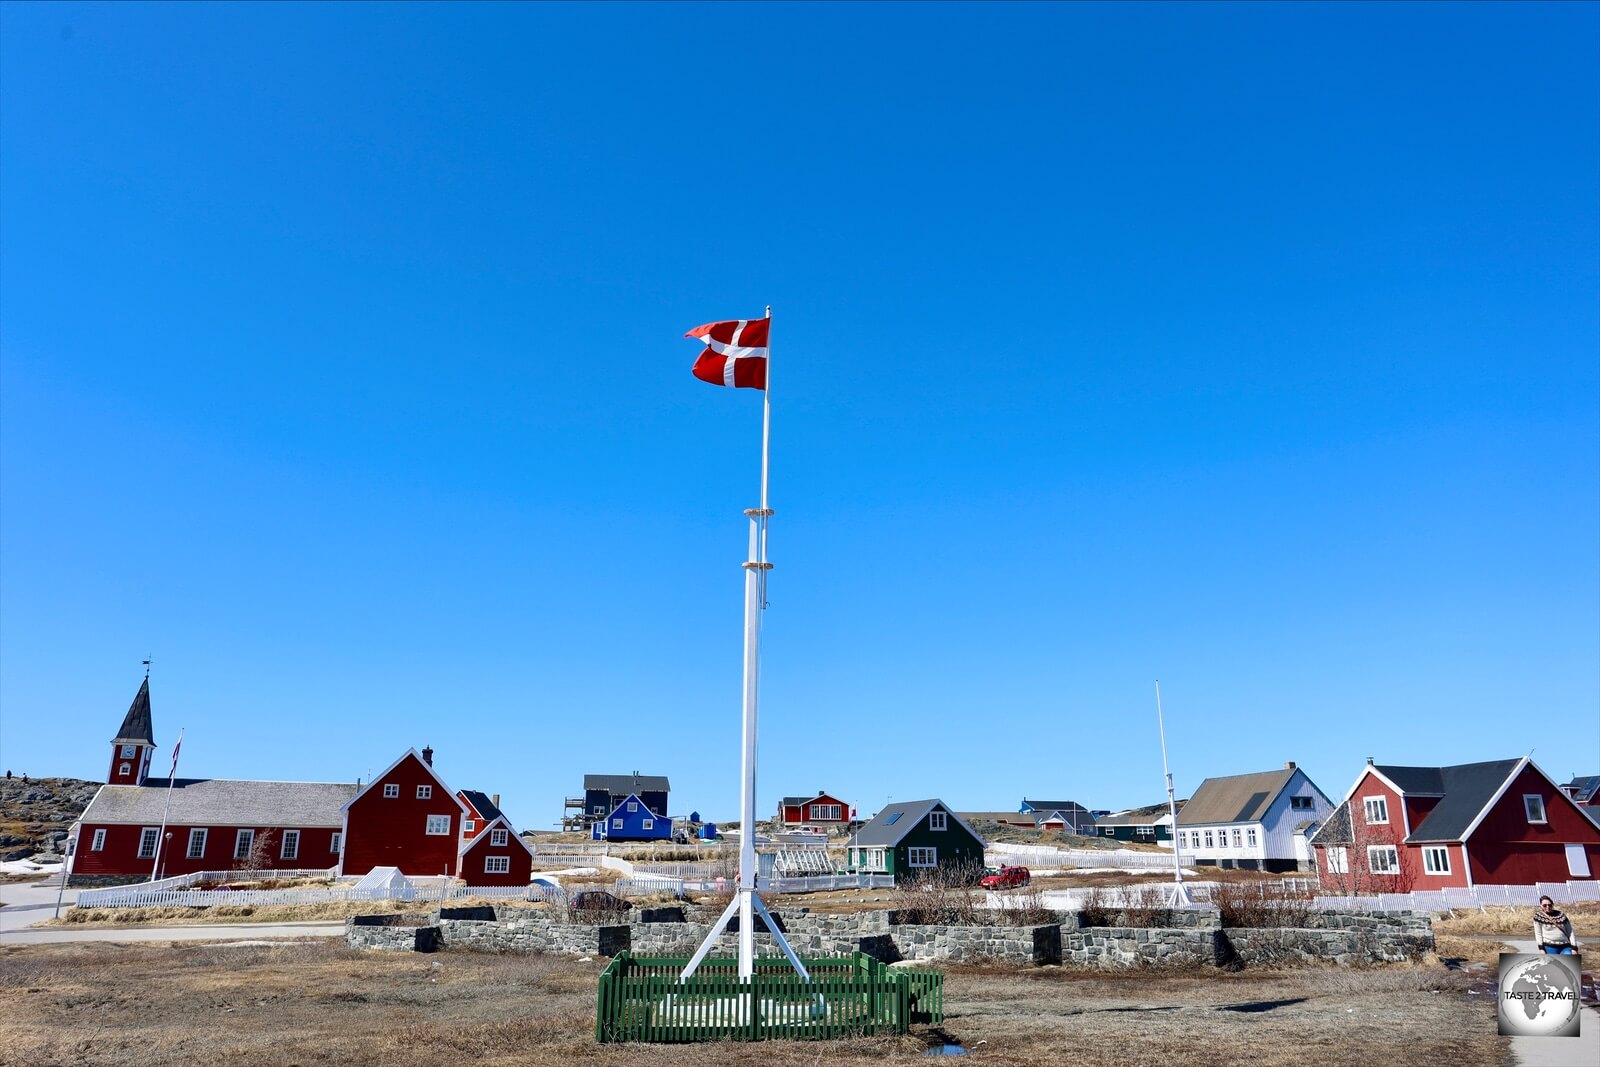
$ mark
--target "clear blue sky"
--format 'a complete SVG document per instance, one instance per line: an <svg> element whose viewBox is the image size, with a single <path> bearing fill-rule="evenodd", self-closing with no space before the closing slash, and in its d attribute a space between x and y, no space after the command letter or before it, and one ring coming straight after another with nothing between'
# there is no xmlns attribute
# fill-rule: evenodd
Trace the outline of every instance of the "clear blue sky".
<svg viewBox="0 0 1600 1067"><path fill-rule="evenodd" d="M1025 793L1116 808L1162 797L1151 680L1162 678L1177 787L1297 760L1328 793L1343 794L1367 754L1392 763L1455 763L1527 753L1556 776L1600 771L1600 11L1595 5L1084 6L7 6L0 24L0 760L18 773L102 777L112 737L151 653L159 768L182 725L187 775L351 781L426 743L452 786L499 792L519 825L549 826L586 771L670 774L676 813L736 814L744 517L756 496L761 396L695 381L689 326L774 308L773 575L766 631L760 804L824 787L861 807L937 794L960 808L1013 808Z"/></svg>

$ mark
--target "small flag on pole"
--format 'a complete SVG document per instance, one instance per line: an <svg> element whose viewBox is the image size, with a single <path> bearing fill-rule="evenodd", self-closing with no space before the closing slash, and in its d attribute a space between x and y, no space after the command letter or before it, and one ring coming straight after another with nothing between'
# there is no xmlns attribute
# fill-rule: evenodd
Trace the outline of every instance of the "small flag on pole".
<svg viewBox="0 0 1600 1067"><path fill-rule="evenodd" d="M753 320L738 320L710 323L691 330L684 336L701 340L707 347L693 365L693 374L699 379L718 385L740 388L766 389L768 342L770 318Z"/></svg>
<svg viewBox="0 0 1600 1067"><path fill-rule="evenodd" d="M172 756L172 765L169 774L169 781L174 777L181 747L183 733L180 729L180 735L178 740L175 744Z"/></svg>

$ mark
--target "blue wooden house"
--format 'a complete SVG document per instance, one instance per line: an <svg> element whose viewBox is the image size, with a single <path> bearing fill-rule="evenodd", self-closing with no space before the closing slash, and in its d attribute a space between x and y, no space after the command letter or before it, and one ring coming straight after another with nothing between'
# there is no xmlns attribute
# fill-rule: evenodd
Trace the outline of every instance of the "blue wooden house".
<svg viewBox="0 0 1600 1067"><path fill-rule="evenodd" d="M593 824L591 834L592 840L633 841L671 840L672 835L672 820L651 810L636 794L629 794L615 806L608 817Z"/></svg>

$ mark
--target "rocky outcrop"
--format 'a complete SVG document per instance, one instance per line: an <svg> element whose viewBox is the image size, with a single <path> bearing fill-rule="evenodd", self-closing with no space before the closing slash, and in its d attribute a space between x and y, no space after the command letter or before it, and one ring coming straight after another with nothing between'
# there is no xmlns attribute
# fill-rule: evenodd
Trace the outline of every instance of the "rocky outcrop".
<svg viewBox="0 0 1600 1067"><path fill-rule="evenodd" d="M100 787L100 783L68 778L30 778L25 783L19 774L9 779L0 777L0 861L22 859L40 853L53 857L63 851L69 826L77 820Z"/></svg>

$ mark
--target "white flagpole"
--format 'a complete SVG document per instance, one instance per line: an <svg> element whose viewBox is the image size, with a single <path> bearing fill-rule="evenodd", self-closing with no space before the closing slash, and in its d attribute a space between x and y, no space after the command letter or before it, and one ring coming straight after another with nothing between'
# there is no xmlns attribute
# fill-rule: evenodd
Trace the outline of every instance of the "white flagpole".
<svg viewBox="0 0 1600 1067"><path fill-rule="evenodd" d="M177 762L177 755L181 750L181 744L184 730L180 729L180 735L175 745L175 754L169 776L169 785L166 796L161 826L156 844L155 856L150 881L155 882L160 868L161 856L164 843Z"/></svg>
<svg viewBox="0 0 1600 1067"><path fill-rule="evenodd" d="M736 913L739 919L738 975L742 981L753 976L755 919L759 913L779 948L802 978L808 980L810 975L769 914L757 892L756 811L757 726L758 718L760 617L766 606L766 576L772 565L766 558L767 527L772 511L769 507L771 344L770 331L771 307L766 308L769 328L766 387L764 391L760 507L744 511L750 520L748 557L745 563L745 610L739 883L736 895L680 975L685 980L694 973Z"/></svg>
<svg viewBox="0 0 1600 1067"><path fill-rule="evenodd" d="M1164 774L1172 823L1172 830L1175 884L1169 899L1169 907L1174 908L1191 906L1193 901L1183 880L1183 871L1180 854L1180 840L1177 823L1177 812L1172 774L1169 769L1164 732L1164 716L1162 710L1159 682L1157 678L1155 685Z"/></svg>

